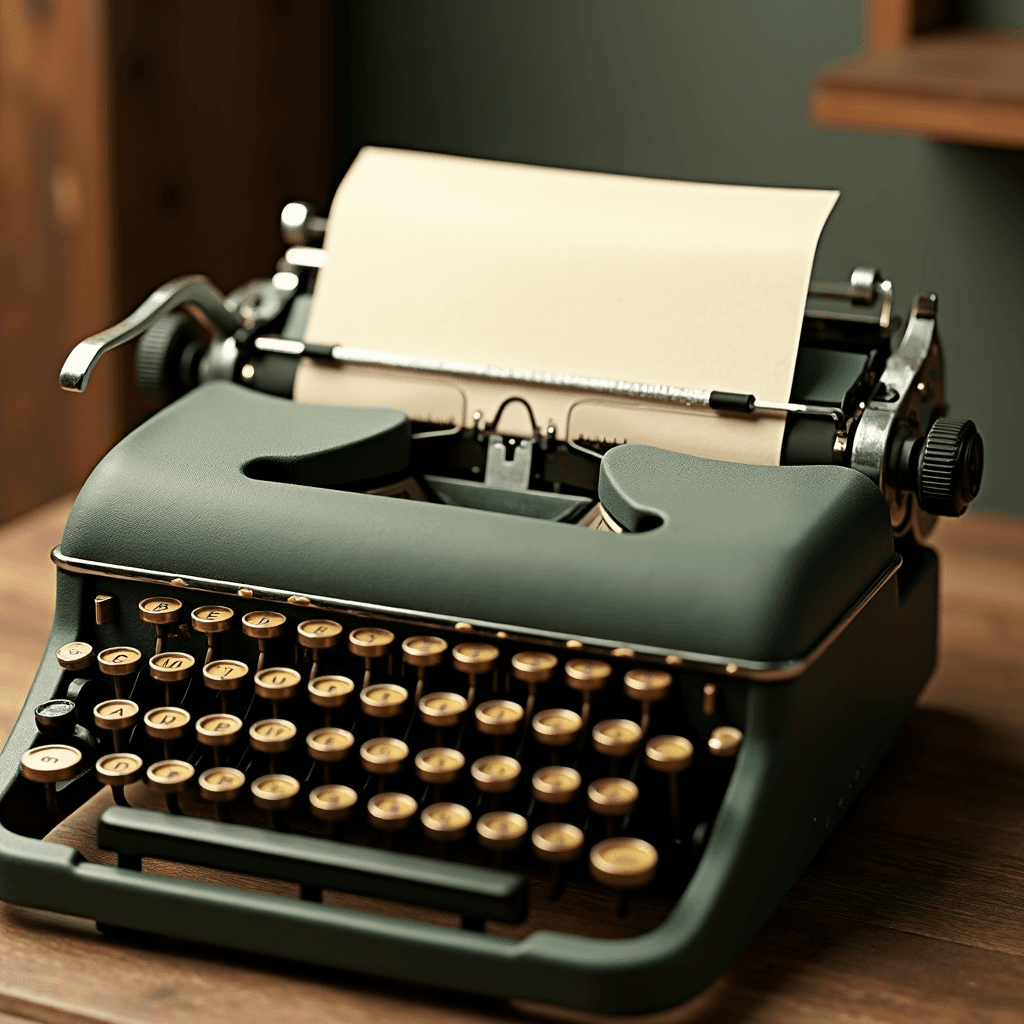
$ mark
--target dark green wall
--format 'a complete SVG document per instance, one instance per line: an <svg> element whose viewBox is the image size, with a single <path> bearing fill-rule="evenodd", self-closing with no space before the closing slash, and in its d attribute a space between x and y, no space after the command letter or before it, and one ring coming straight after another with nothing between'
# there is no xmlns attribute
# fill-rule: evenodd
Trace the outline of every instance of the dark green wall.
<svg viewBox="0 0 1024 1024"><path fill-rule="evenodd" d="M815 276L841 278L857 263L877 264L895 282L897 306L905 312L915 292L927 289L939 294L939 326L945 349L951 412L976 419L985 437L988 463L979 506L1024 514L1024 461L1018 420L1024 376L1024 153L938 144L921 140L815 128L806 113L815 69L861 48L862 12L859 0L735 0L713 4L668 0L404 0L355 6L357 67L357 138L374 143L533 163L662 177L760 185L838 188L844 193L820 240Z"/></svg>

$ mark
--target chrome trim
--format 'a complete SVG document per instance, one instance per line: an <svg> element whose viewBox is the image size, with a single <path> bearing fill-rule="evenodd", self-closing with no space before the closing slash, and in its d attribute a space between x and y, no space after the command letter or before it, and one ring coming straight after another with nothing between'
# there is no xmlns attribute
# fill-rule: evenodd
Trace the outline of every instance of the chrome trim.
<svg viewBox="0 0 1024 1024"><path fill-rule="evenodd" d="M901 556L895 553L891 562L824 637L804 657L778 662L759 662L637 644L627 640L576 636L533 628L492 623L463 616L445 615L301 593L243 583L234 583L180 574L115 565L65 556L57 546L50 555L58 569L73 573L162 585L204 593L229 595L255 601L278 603L295 607L342 611L361 616L455 629L457 624L469 622L473 632L489 637L513 640L541 640L564 647L571 640L574 649L589 648L612 657L615 648L628 648L647 658L672 659L670 664L697 667L703 672L767 683L788 681L801 675L822 656L870 601L896 573L902 564Z"/></svg>

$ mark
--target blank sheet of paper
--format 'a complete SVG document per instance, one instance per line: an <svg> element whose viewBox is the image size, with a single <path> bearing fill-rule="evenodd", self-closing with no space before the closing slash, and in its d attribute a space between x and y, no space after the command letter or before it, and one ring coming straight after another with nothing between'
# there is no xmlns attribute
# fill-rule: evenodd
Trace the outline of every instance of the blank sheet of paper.
<svg viewBox="0 0 1024 1024"><path fill-rule="evenodd" d="M689 183L545 168L376 148L363 149L342 182L331 208L325 241L328 263L319 271L306 340L408 355L698 389L750 393L765 401L788 401L813 257L822 227L838 196L838 192ZM541 430L553 422L557 435L644 443L710 457L765 464L779 463L783 417L738 418L671 408L660 403L613 400L578 392L387 370L327 365L304 359L296 377L294 396L302 402L400 407L416 420L470 424L477 409L488 422L512 393L528 400ZM507 433L526 432L513 406L499 426Z"/></svg>

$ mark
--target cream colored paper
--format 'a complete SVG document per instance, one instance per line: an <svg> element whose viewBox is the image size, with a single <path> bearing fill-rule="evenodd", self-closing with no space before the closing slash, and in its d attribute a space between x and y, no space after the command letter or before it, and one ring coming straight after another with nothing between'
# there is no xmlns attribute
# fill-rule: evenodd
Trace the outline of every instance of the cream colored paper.
<svg viewBox="0 0 1024 1024"><path fill-rule="evenodd" d="M812 261L821 229L838 196L838 192L729 186L634 178L373 148L362 150L340 186L330 212L325 245L330 257L318 276L306 340L418 356L700 389L752 393L764 401L786 402L789 396ZM469 423L477 409L488 422L511 393L528 399L541 429L553 421L558 436L628 440L711 457L766 464L779 463L783 417L738 418L674 409L663 404L602 399L580 393L365 368L329 366L304 359L295 380L295 398L317 404L398 406L415 419ZM515 405L500 422L503 432L525 432L526 418Z"/></svg>

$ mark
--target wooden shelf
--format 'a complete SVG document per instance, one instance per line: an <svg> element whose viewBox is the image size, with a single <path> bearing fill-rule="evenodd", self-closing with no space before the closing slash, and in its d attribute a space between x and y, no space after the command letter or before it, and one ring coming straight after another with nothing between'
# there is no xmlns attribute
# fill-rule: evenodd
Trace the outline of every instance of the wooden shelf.
<svg viewBox="0 0 1024 1024"><path fill-rule="evenodd" d="M812 97L812 116L819 125L881 130L961 143L1024 149L1024 33L1005 30L959 28L910 38L902 45L883 52L869 52L822 71Z"/></svg>

